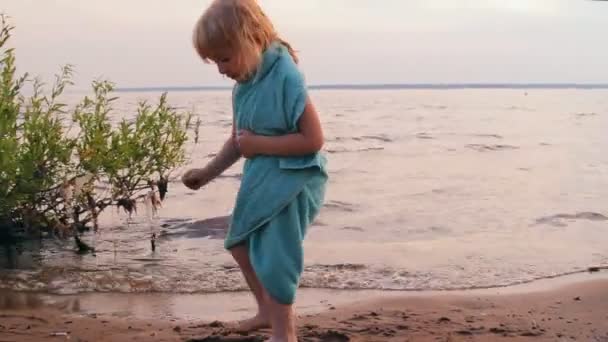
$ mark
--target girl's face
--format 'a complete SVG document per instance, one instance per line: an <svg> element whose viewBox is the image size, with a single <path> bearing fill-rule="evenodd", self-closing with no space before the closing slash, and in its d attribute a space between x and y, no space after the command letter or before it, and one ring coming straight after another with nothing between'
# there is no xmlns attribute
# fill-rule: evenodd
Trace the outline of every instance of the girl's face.
<svg viewBox="0 0 608 342"><path fill-rule="evenodd" d="M217 66L219 73L236 81L242 81L247 73L242 63L240 63L238 56L231 51L226 50L218 52L212 59Z"/></svg>

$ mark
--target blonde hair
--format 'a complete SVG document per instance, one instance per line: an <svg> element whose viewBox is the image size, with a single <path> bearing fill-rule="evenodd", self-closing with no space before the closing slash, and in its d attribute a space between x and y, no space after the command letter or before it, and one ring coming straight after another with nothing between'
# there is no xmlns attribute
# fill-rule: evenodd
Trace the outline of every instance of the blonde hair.
<svg viewBox="0 0 608 342"><path fill-rule="evenodd" d="M297 56L290 44L280 38L269 18L265 14L256 0L214 0L196 23L193 34L193 42L195 50L205 62L210 62L217 52L229 50L236 54L239 61L248 72L252 72L260 61L261 53L265 50L275 41L282 43L288 50L295 62L299 62Z"/></svg>

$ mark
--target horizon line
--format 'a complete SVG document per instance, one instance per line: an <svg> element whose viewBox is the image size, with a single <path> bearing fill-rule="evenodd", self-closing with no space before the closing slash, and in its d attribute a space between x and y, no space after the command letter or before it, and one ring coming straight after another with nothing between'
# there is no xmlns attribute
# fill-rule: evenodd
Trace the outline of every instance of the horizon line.
<svg viewBox="0 0 608 342"><path fill-rule="evenodd" d="M319 84L307 86L311 90L379 90L402 89L608 89L608 83L509 83L475 83L391 83L347 84ZM214 91L231 90L233 86L151 86L149 87L118 87L114 89L117 92L137 92L160 91Z"/></svg>

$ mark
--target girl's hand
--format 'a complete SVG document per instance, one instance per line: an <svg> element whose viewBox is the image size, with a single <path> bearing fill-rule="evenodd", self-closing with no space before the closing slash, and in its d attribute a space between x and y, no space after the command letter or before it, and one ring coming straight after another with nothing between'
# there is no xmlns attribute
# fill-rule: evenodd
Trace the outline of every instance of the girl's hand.
<svg viewBox="0 0 608 342"><path fill-rule="evenodd" d="M256 150L255 141L256 135L248 130L240 130L236 136L236 140L237 146L242 156L246 158L251 158L258 154Z"/></svg>
<svg viewBox="0 0 608 342"><path fill-rule="evenodd" d="M207 183L205 180L204 169L189 169L182 177L182 181L184 185L193 190L197 190Z"/></svg>

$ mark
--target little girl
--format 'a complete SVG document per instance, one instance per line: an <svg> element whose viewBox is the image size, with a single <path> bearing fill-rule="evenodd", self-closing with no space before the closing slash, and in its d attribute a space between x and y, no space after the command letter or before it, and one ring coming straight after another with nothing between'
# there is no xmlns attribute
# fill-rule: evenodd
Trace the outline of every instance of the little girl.
<svg viewBox="0 0 608 342"><path fill-rule="evenodd" d="M238 264L258 304L258 313L254 318L240 323L239 330L253 330L268 327L272 328L272 342L297 342L293 305L303 266L303 240L307 229L322 206L327 178L325 157L319 152L324 142L323 134L318 114L308 96L304 79L297 67L297 57L289 44L279 38L272 24L255 0L214 0L195 26L193 40L196 51L204 61L216 63L219 73L237 81L233 91L233 124L232 133L219 153L203 169L191 169L183 175L183 183L191 189L198 189L218 176L243 156L245 160L242 179L225 244Z"/></svg>

